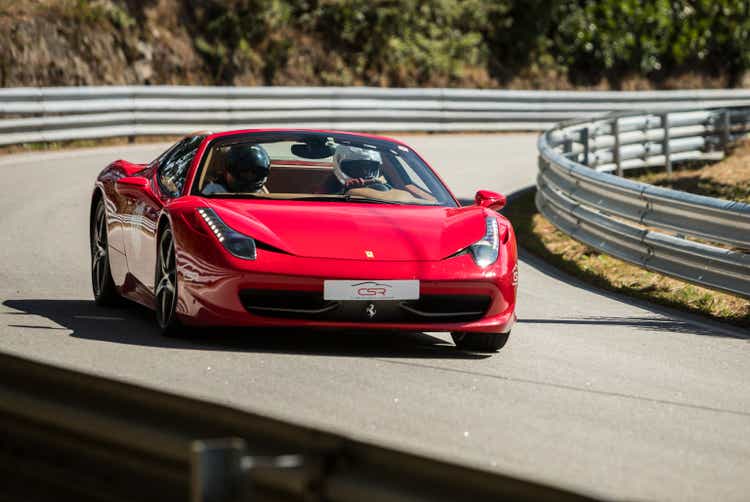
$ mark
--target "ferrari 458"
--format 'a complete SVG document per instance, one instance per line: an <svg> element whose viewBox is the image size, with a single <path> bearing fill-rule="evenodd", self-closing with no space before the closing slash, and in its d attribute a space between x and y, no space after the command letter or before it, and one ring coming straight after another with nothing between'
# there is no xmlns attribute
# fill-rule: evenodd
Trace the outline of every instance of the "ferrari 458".
<svg viewBox="0 0 750 502"><path fill-rule="evenodd" d="M179 335L184 326L295 327L450 332L458 348L493 352L505 345L514 322L518 274L515 236L509 221L497 212L505 203L505 196L489 191L477 191L474 204L462 207L440 178L413 149L397 140L364 134L305 130L244 130L210 134L196 133L183 138L152 161L141 165L117 159L98 175L91 199L90 233L93 292L99 305L115 304L123 297L155 309L157 323L166 335Z"/></svg>

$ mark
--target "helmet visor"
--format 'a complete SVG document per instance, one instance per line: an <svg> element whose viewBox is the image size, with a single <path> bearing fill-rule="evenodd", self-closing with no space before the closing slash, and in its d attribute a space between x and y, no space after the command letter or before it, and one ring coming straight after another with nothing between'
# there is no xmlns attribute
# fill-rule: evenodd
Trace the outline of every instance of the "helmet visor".
<svg viewBox="0 0 750 502"><path fill-rule="evenodd" d="M356 159L346 160L341 161L340 166L341 171L351 178L355 178L372 179L380 176L380 162L372 160Z"/></svg>

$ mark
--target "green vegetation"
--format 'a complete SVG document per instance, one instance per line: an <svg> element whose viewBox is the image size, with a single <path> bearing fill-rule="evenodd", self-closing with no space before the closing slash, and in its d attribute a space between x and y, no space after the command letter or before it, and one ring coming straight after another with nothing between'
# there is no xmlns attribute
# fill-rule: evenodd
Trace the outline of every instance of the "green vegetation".
<svg viewBox="0 0 750 502"><path fill-rule="evenodd" d="M725 74L730 86L736 85L750 63L750 4L745 0L699 0L685 1L655 0L643 2L639 0L558 2L559 9L556 17L562 21L550 38L555 41L557 62L567 68L572 79L592 83L604 77L614 84L629 74L641 74L657 82L692 69L711 75Z"/></svg>
<svg viewBox="0 0 750 502"><path fill-rule="evenodd" d="M121 79L148 79L150 83L185 83L295 85L455 86L563 88L647 88L740 86L750 63L750 3L746 0L461 0L79 0L38 0L23 3L0 0L0 33L17 28L58 48L61 42L50 29L58 22L62 37L79 37L87 42L58 52L91 63L93 75L65 76L69 69L65 61L54 61L60 66L53 83L48 73L36 80L55 85L98 79L95 58L123 54L130 65L146 54L155 56L149 76L130 75L124 65ZM34 80L34 75L15 76L13 68L4 77L7 86ZM26 55L34 47L17 46L8 31L9 49ZM33 67L21 70L43 72ZM170 62L164 66L157 58Z"/></svg>
<svg viewBox="0 0 750 502"><path fill-rule="evenodd" d="M217 78L229 81L234 71L248 59L242 54L250 50L266 67L266 78L272 80L274 71L295 47L292 34L306 34L323 43L324 49L343 58L349 78L377 85L454 85L471 78L501 85L524 73L530 74L564 73L574 85L598 85L604 80L612 87L620 87L626 78L637 76L651 80L655 85L667 83L668 78L696 71L711 76L724 76L728 85L736 85L750 63L750 6L746 0L649 1L631 0L566 1L514 0L379 0L308 1L304 0L236 0L191 2L199 25L205 26L205 35L196 39L213 65L218 67Z"/></svg>

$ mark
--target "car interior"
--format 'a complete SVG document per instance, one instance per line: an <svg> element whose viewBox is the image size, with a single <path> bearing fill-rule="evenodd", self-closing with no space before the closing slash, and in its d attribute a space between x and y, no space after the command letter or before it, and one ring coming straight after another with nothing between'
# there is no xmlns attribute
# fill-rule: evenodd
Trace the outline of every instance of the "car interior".
<svg viewBox="0 0 750 502"><path fill-rule="evenodd" d="M271 143L259 143L269 154L271 161L269 178L260 193L273 195L273 198L290 198L308 195L338 194L342 192L342 186L334 174L331 147L327 152L327 157L317 158L320 154L305 152L306 145L295 142L283 141ZM347 190L348 194L381 199L385 201L396 201L434 205L437 200L418 176L409 176L404 164L393 155L384 155L380 173L383 179L392 188L387 193L364 187ZM197 188L198 193L211 182L221 182L226 166L228 152L239 145L217 145L208 152L204 166L198 177ZM294 153L306 154L314 158L301 157Z"/></svg>

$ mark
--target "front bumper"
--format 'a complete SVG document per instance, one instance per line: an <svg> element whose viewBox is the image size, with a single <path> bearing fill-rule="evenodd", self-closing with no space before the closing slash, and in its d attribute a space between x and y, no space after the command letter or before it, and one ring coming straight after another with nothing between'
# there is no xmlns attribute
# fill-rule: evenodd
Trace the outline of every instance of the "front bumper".
<svg viewBox="0 0 750 502"><path fill-rule="evenodd" d="M497 262L486 269L479 269L468 254L434 262L358 260L339 260L301 257L260 249L256 260L248 261L235 258L216 246L193 241L178 252L178 315L185 324L204 326L292 327L427 331L459 331L500 333L509 332L515 321L515 286L513 282L513 270L516 265L515 256L503 252ZM420 283L420 302L324 302L323 285L327 279L379 280L418 279ZM264 291L277 298L300 296L319 300L301 308L289 301L274 305L273 299L262 301ZM451 305L450 298L455 298L456 315L438 316L443 305ZM481 310L476 310L477 299L486 299ZM248 301L248 291L255 300Z"/></svg>

